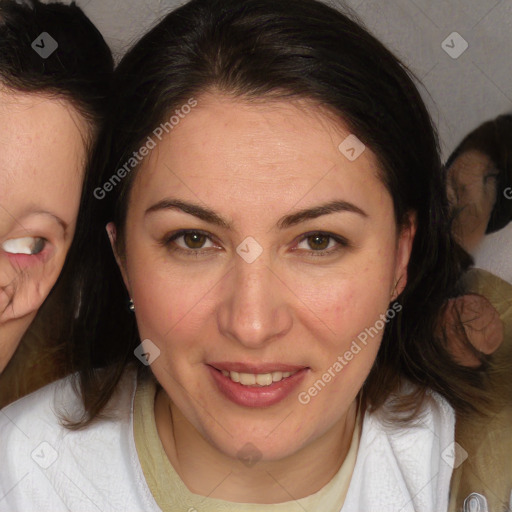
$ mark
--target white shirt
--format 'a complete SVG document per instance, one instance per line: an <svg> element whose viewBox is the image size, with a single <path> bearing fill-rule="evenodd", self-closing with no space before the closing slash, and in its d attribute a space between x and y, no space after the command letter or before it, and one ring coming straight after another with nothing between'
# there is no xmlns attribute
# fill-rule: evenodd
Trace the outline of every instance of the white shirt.
<svg viewBox="0 0 512 512"><path fill-rule="evenodd" d="M96 511L143 512L159 512L158 508L144 478L134 442L132 406L136 387L135 375L131 372L126 374L109 406L112 418L99 420L84 430L72 431L60 425L56 410L78 411L80 406L68 378L48 386L12 404L0 412L0 512L92 512ZM356 463L342 512L442 512L447 510L452 467L451 460L454 437L454 412L445 400L435 393L429 393L422 419L414 426L405 428L387 427L379 414L365 413Z"/></svg>

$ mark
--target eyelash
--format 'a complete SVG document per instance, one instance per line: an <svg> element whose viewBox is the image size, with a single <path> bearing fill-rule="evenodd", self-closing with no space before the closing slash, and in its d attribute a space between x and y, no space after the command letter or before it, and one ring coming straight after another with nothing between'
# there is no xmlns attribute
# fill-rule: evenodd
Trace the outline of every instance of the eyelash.
<svg viewBox="0 0 512 512"><path fill-rule="evenodd" d="M182 237L190 234L204 236L209 240L213 242L211 236L206 232L198 230L181 230L171 235L165 237L161 240L160 244L172 252L177 252L192 257L198 257L207 252L209 250L193 249L185 249L173 244L174 241ZM315 236L319 237L323 237L334 240L338 245L337 247L326 250L310 250L305 252L311 257L324 257L329 256L341 250L341 249L350 247L352 245L343 237L330 233L318 231L315 231L304 234L300 239L298 243L299 244L304 241ZM293 249L294 252L301 249Z"/></svg>

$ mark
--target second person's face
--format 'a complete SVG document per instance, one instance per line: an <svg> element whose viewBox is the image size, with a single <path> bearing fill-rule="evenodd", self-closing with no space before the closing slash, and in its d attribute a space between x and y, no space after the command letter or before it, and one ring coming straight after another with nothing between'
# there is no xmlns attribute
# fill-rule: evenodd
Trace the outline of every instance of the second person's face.
<svg viewBox="0 0 512 512"><path fill-rule="evenodd" d="M65 101L38 94L18 93L2 89L0 93L0 217L0 372L4 368L17 346L20 337L53 287L61 271L74 234L80 198L86 152L85 141L88 131L87 124L71 105Z"/></svg>
<svg viewBox="0 0 512 512"><path fill-rule="evenodd" d="M448 170L449 184L448 192L453 205L458 211L454 224L455 234L463 247L468 251L472 251L483 241L496 200L498 171L488 157L479 151L471 150L460 155L453 163Z"/></svg>

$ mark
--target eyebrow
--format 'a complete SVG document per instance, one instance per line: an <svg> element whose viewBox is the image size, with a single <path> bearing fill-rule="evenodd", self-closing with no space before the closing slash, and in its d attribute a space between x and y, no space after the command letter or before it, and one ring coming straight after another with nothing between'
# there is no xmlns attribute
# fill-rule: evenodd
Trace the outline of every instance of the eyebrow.
<svg viewBox="0 0 512 512"><path fill-rule="evenodd" d="M336 200L321 205L306 209L301 210L283 217L276 224L279 229L285 229L294 226L307 220L311 220L319 217L325 215L338 212L348 212L357 214L367 219L368 215L364 210L351 203L343 200ZM145 215L164 210L180 210L186 213L194 216L204 221L229 230L231 227L230 223L224 219L212 210L206 207L184 201L172 199L163 199L146 210Z"/></svg>

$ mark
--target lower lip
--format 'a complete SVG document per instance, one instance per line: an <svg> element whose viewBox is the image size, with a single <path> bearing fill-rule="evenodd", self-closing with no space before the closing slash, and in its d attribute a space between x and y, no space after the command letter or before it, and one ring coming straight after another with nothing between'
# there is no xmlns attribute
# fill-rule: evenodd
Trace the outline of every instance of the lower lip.
<svg viewBox="0 0 512 512"><path fill-rule="evenodd" d="M283 400L293 392L300 384L303 380L309 368L301 369L289 377L268 386L245 386L239 383L233 382L230 378L225 376L218 370L210 366L207 366L220 392L227 398L238 405L249 407L267 407L278 403Z"/></svg>

